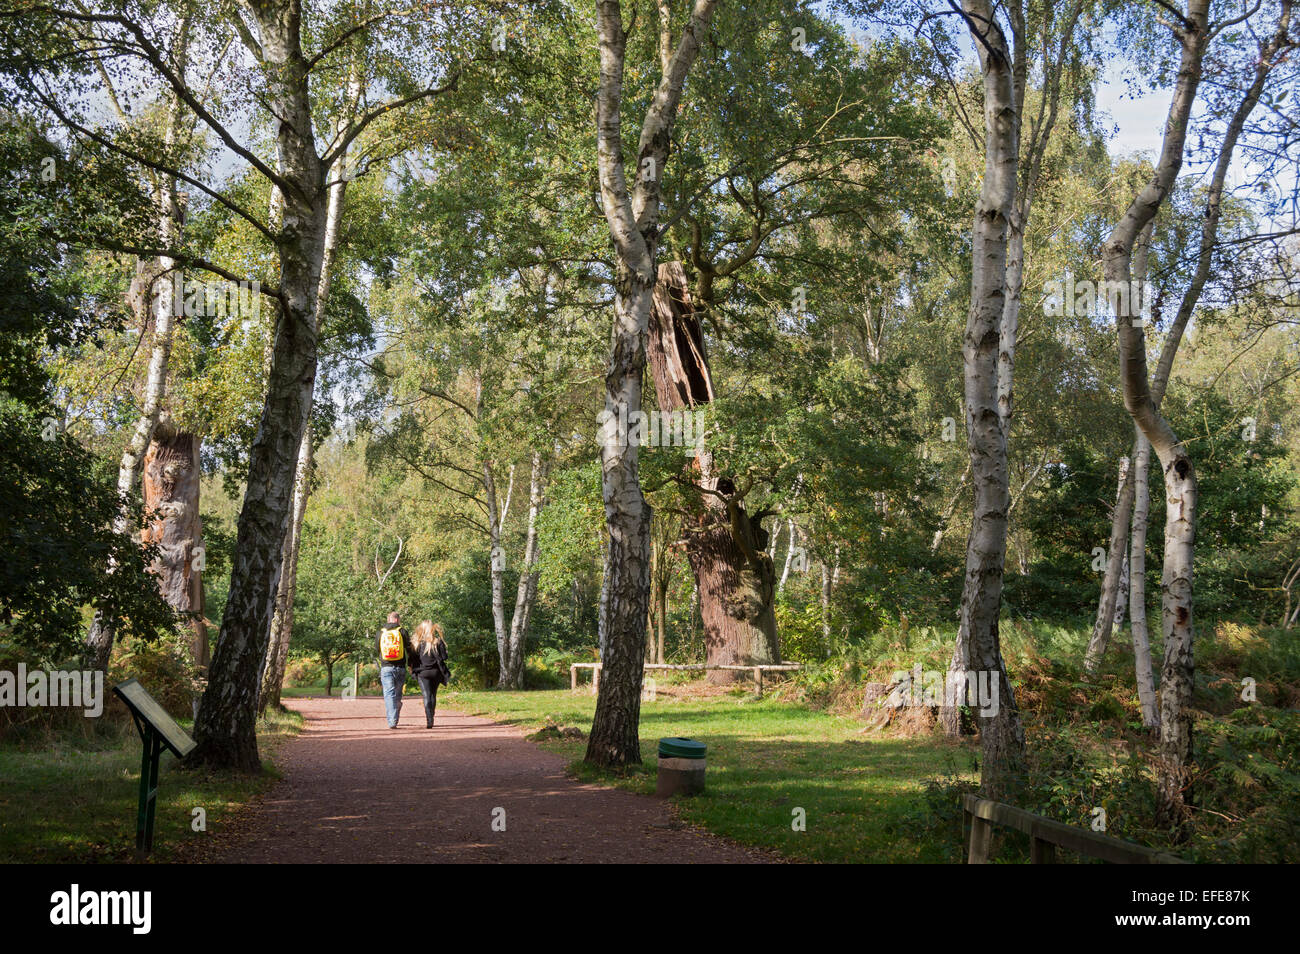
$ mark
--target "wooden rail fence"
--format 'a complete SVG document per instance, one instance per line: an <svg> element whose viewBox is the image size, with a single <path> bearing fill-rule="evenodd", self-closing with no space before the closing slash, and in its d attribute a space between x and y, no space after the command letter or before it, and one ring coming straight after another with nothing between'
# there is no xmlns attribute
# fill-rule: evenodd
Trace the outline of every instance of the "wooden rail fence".
<svg viewBox="0 0 1300 954"><path fill-rule="evenodd" d="M757 694L762 697L763 689L763 671L798 671L802 665L795 663L752 666L738 665L676 664L653 664L645 663L642 670L688 671L721 670L748 671L753 673ZM576 691L578 687L578 669L592 669L591 693L596 694L599 689L600 673L603 667L602 663L575 663L570 666L571 676L571 691Z"/></svg>
<svg viewBox="0 0 1300 954"><path fill-rule="evenodd" d="M1031 839L1031 863L1054 863L1058 845L1086 856L1120 864L1183 864L1188 862L1176 856L1099 833L1058 822L1006 804L968 794L963 797L964 816L971 821L968 864L983 864L989 862L993 825L999 825L1015 829L1029 835Z"/></svg>

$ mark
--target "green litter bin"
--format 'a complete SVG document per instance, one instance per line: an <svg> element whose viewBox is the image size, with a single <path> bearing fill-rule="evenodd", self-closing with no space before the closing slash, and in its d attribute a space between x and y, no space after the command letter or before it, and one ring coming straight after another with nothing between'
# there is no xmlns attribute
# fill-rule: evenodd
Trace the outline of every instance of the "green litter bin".
<svg viewBox="0 0 1300 954"><path fill-rule="evenodd" d="M695 740L683 738L664 738L659 741L658 752L658 768L656 796L666 797L678 794L694 795L704 791L706 764L706 745Z"/></svg>

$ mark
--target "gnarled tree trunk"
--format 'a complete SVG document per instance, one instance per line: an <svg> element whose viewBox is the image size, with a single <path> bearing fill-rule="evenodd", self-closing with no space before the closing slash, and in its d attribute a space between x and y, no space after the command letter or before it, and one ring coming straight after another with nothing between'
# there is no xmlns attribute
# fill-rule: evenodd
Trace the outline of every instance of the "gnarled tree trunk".
<svg viewBox="0 0 1300 954"><path fill-rule="evenodd" d="M767 551L767 531L747 513L731 479L715 472L711 453L699 447L690 478L700 490L695 514L684 523L685 549L698 587L705 634L706 662L710 665L755 665L780 662L774 607L776 577L773 559ZM688 412L712 401L714 393L700 325L694 314L684 268L679 261L659 265L647 350L661 412ZM749 676L738 671L718 670L708 672L709 683L727 684Z"/></svg>
<svg viewBox="0 0 1300 954"><path fill-rule="evenodd" d="M164 403L177 304L182 301L181 273L172 258L161 257L140 262L128 296L143 337L153 325L153 339L139 417L119 464L117 487L119 496L125 501L134 494L142 462L149 448ZM183 209L173 182L169 180L159 190L160 235L164 246L178 242L183 219ZM89 666L106 672L115 637L114 629L97 613L87 635L86 644ZM127 534L131 529L127 513L124 509L114 520L113 529L116 534Z"/></svg>
<svg viewBox="0 0 1300 954"><path fill-rule="evenodd" d="M165 398L174 324L183 301L183 277L175 261L167 256L140 260L127 297L143 338L152 324L153 341L140 412L131 437L120 459L117 486L119 497L127 500L134 494L141 463L149 447ZM185 196L177 191L177 179L158 173L154 183L154 199L157 208L159 248L178 247L184 223ZM99 671L106 671L116 634L108 622L97 613L85 638L88 664ZM177 20L171 54L175 64L183 74L187 64L192 16L186 13ZM168 147L174 145L180 133L182 110L178 97L170 94L166 96L163 137ZM114 519L113 532L123 535L131 530L125 510Z"/></svg>

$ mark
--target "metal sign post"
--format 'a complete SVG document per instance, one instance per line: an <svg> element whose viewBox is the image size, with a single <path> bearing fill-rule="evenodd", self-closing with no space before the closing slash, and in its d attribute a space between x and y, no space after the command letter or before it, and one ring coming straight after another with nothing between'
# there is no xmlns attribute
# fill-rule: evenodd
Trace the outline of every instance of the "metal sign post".
<svg viewBox="0 0 1300 954"><path fill-rule="evenodd" d="M132 678L114 687L113 691L127 706L142 740L143 750L142 754L136 839L137 856L142 857L152 850L160 758L164 746L182 759L197 746L194 741L144 688L136 679Z"/></svg>

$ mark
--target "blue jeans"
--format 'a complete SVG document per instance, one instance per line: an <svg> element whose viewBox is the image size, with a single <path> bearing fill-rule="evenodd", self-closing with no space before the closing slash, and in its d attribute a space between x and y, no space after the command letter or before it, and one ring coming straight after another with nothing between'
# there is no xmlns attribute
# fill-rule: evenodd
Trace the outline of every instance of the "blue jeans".
<svg viewBox="0 0 1300 954"><path fill-rule="evenodd" d="M397 726L401 708L403 688L406 679L407 671L405 666L380 666L380 676L384 697L388 723L391 728Z"/></svg>

